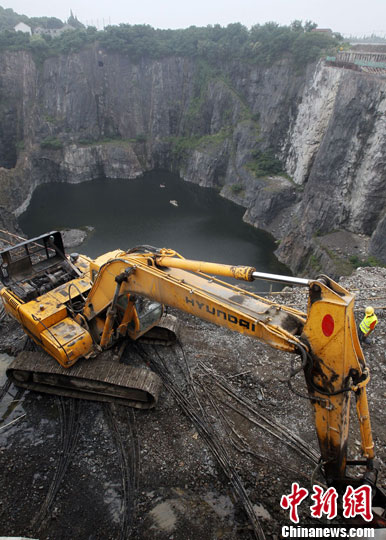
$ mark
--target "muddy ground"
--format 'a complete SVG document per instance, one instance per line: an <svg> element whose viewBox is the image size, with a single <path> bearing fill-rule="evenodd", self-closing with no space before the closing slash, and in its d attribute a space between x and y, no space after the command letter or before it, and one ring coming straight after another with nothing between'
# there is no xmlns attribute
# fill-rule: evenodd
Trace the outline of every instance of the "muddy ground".
<svg viewBox="0 0 386 540"><path fill-rule="evenodd" d="M181 315L180 344L170 348L128 345L124 359L159 370L166 381L157 408L146 412L123 407L44 395L8 387L4 373L10 357L23 348L26 339L14 321L3 318L0 327L0 397L0 469L1 473L0 536L26 536L42 539L103 539L164 540L252 539L263 531L266 538L281 538L281 526L290 524L288 513L280 508L281 495L290 492L292 481L310 489L310 479L319 455L310 403L292 392L280 379L288 375L291 357L252 340L185 315ZM386 488L386 431L384 411L386 392L386 269L365 268L342 282L357 295L357 309L371 303L377 308L379 323L370 346L364 349L372 377L368 390L373 430L380 467L380 485ZM274 296L275 301L306 309L306 290L297 289ZM360 457L358 424L353 420L349 446L350 457ZM321 525L324 521L310 519L309 503L302 503L300 509L301 525ZM293 384L300 393L306 392L300 373ZM295 434L302 440L301 445L290 439Z"/></svg>

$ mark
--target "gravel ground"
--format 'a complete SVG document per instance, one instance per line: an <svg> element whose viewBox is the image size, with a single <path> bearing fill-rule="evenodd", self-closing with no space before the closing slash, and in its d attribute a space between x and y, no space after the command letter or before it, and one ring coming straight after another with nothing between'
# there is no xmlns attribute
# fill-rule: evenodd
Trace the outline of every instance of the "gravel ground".
<svg viewBox="0 0 386 540"><path fill-rule="evenodd" d="M0 315L0 382L2 386L0 408L0 469L1 473L0 536L28 536L41 539L172 539L176 540L251 539L257 530L263 530L266 538L280 538L281 525L290 524L287 511L280 509L281 495L290 492L292 481L308 488L318 450L309 403L291 392L279 379L288 373L290 355L273 350L260 343L185 315L179 315L181 322L180 344L170 348L128 345L124 359L162 369L167 376L157 409L148 412L21 391L11 385L8 389L4 373L11 357L24 347L25 337L16 323ZM341 283L356 294L357 318L361 318L363 308L370 303L375 306L379 321L371 345L364 349L372 376L368 391L373 430L380 467L380 485L386 488L386 432L383 408L386 395L386 310L386 268L362 268ZM274 296L274 301L306 309L306 290L291 289ZM289 445L287 436L276 433L277 424L303 439L307 455ZM353 421L349 449L350 457L359 457L359 432ZM324 521L310 519L308 503L300 507L301 524L320 525ZM304 392L304 383L299 373L294 387Z"/></svg>

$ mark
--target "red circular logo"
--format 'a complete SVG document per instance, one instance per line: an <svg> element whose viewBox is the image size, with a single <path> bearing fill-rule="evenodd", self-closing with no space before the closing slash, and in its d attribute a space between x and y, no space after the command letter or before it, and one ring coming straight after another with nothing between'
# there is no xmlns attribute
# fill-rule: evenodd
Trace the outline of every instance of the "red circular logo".
<svg viewBox="0 0 386 540"><path fill-rule="evenodd" d="M332 334L334 330L334 321L333 317L329 314L325 315L322 321L322 330L324 334L326 337L330 337Z"/></svg>

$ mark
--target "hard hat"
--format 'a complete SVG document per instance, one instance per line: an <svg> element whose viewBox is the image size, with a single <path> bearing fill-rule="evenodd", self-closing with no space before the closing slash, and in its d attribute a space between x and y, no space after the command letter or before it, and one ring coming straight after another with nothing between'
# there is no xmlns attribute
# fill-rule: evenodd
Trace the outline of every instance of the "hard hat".
<svg viewBox="0 0 386 540"><path fill-rule="evenodd" d="M372 306L368 306L367 308L366 306L365 312L367 316L370 316L374 314L374 308Z"/></svg>

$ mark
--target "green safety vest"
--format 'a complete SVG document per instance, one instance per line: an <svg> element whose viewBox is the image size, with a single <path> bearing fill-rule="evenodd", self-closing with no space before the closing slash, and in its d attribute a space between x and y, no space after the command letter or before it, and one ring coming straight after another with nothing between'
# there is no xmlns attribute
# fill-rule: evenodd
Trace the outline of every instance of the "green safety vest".
<svg viewBox="0 0 386 540"><path fill-rule="evenodd" d="M360 328L363 333L363 334L367 335L370 331L372 329L371 327L375 320L375 324L373 325L373 329L378 322L377 316L374 314L370 316L365 316L360 324Z"/></svg>

